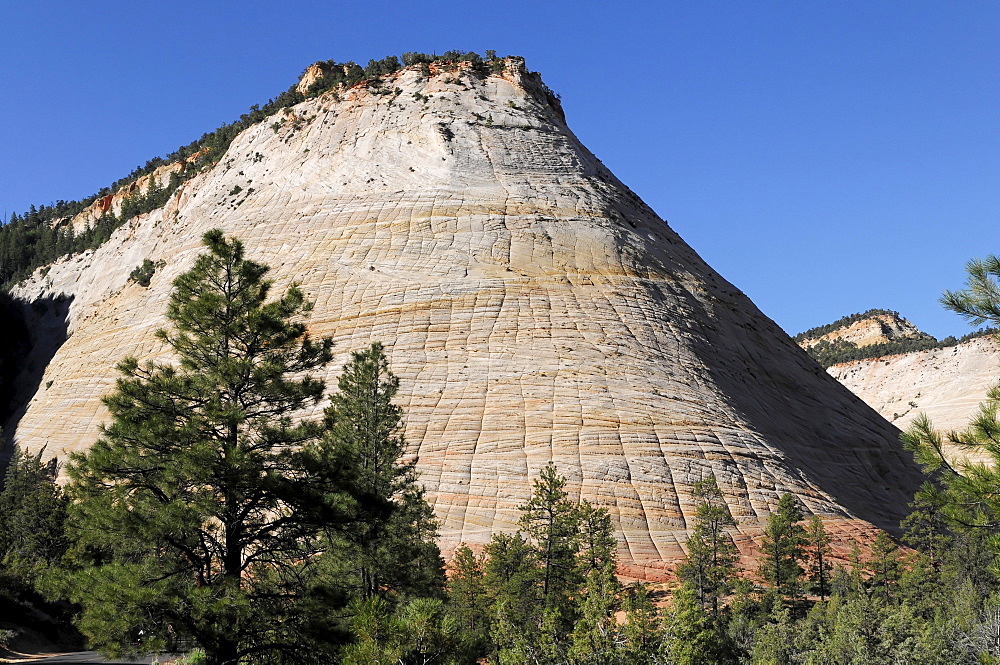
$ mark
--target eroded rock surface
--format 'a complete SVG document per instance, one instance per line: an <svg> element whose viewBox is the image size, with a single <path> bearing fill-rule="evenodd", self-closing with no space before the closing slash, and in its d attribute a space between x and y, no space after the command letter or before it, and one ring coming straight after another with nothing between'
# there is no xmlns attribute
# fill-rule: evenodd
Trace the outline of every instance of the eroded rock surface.
<svg viewBox="0 0 1000 665"><path fill-rule="evenodd" d="M1000 348L994 338L987 336L972 339L959 345L833 365L827 371L885 417L902 429L906 429L918 414L927 413L936 429L946 431L965 429L978 411L978 406L985 398L988 390L1000 382Z"/></svg>
<svg viewBox="0 0 1000 665"><path fill-rule="evenodd" d="M99 400L115 385L114 364L126 355L167 360L152 333L167 323L163 315L173 279L191 266L204 232L216 226L244 240L253 258L270 264L277 290L296 280L317 304L309 323L313 336L333 336L339 356L327 376L330 387L349 352L379 339L387 346L400 383L408 439L441 525L442 547L485 543L493 531L513 529L539 469L554 459L573 492L609 509L617 523L625 571L652 579L681 554L693 517L692 483L715 475L738 522L740 547L747 553L781 494L789 490L843 534L896 525L920 477L897 443L897 430L822 370L740 292L711 269L661 219L607 170L569 131L551 95L517 58L498 76L444 68L425 78L415 66L379 82L308 100L242 133L215 167L185 183L165 208L133 220L101 248L56 264L17 289L27 299L63 294L69 298L68 337L55 353L15 429L19 444L60 456L90 446L106 413ZM164 262L147 289L128 282L128 273L145 259Z"/></svg>

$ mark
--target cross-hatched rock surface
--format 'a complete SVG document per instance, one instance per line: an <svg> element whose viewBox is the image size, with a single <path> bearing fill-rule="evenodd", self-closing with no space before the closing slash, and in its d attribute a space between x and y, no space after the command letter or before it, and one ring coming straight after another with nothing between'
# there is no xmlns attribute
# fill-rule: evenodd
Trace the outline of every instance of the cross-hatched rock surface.
<svg viewBox="0 0 1000 665"><path fill-rule="evenodd" d="M114 388L115 364L125 356L168 360L152 333L168 323L163 315L173 279L192 266L203 232L216 227L243 239L252 258L270 264L277 291L296 280L317 304L308 322L312 336L333 336L338 357L326 377L331 388L348 353L379 339L387 346L406 417L406 436L440 523L440 541L446 553L461 542L483 545L495 531L512 531L540 469L552 459L573 492L609 509L616 523L624 572L654 579L681 555L693 518L692 484L715 475L737 522L736 539L747 556L782 492L792 492L836 533L856 535L897 524L920 477L897 443L898 431L820 368L738 290L724 280L575 139L546 88L513 57L504 73L482 76L466 69L405 69L383 81L309 99L243 132L216 166L186 183L164 208L132 220L99 249L59 262L16 289L21 298L63 298L55 305L35 307L38 328L52 331L54 356L25 391L34 393L9 425L21 446L59 456L88 448L107 414L99 398ZM128 274L145 259L161 264L147 289L128 281Z"/></svg>

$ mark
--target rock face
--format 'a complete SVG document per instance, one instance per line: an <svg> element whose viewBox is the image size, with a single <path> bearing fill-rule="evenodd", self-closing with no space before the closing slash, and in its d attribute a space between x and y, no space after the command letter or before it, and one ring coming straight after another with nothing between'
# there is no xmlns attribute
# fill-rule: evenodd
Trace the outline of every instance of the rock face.
<svg viewBox="0 0 1000 665"><path fill-rule="evenodd" d="M71 218L68 217L58 221L57 225L71 225L75 234L83 231L89 226L94 226L104 213L120 216L125 202L127 198L145 195L149 190L151 184L155 182L156 187L166 188L170 182L172 175L182 173L186 168L190 168L204 152L197 152L190 155L182 161L178 161L160 166L151 173L142 176L112 193L98 198L88 208Z"/></svg>
<svg viewBox="0 0 1000 665"><path fill-rule="evenodd" d="M920 476L896 442L898 431L828 375L739 291L720 277L650 209L608 171L570 132L551 93L513 57L504 72L487 76L445 66L425 78L415 66L380 81L311 99L244 131L216 166L184 184L164 208L132 220L101 248L59 263L20 286L16 295L30 299L62 297L66 338L45 367L37 389L8 426L22 446L60 456L89 447L106 413L99 400L115 385L115 363L126 355L167 360L152 332L167 323L163 315L172 280L192 264L204 232L216 226L244 240L252 258L270 264L277 290L296 280L317 304L309 322L313 336L333 336L339 357L327 376L331 387L349 352L380 339L389 350L393 370L400 376L407 437L441 525L440 538L446 552L461 542L483 544L495 530L513 530L537 472L553 459L573 492L609 509L616 522L625 572L655 579L682 551L695 512L690 488L698 480L714 474L738 522L738 546L749 554L769 512L787 490L843 536L896 525ZM146 258L163 263L146 289L127 281L129 272Z"/></svg>
<svg viewBox="0 0 1000 665"><path fill-rule="evenodd" d="M301 94L306 95L310 87L318 81L329 75L331 70L331 66L323 62L317 62L308 67L297 85L296 90Z"/></svg>
<svg viewBox="0 0 1000 665"><path fill-rule="evenodd" d="M1000 381L1000 348L993 337L979 337L954 346L839 364L829 367L829 373L898 427L905 429L919 413L926 413L937 429L944 431L964 429L975 415L988 390Z"/></svg>

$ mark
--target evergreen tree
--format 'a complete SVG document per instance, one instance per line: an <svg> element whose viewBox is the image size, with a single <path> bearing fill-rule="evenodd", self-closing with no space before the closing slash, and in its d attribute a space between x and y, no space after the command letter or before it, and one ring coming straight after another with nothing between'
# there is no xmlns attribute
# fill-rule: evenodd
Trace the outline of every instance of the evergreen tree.
<svg viewBox="0 0 1000 665"><path fill-rule="evenodd" d="M763 560L760 567L760 575L780 594L786 596L796 596L799 592L799 581L804 571L799 563L803 557L804 534L805 530L801 522L803 515L797 500L789 493L785 493L780 499L776 510L769 516L762 543L763 553Z"/></svg>
<svg viewBox="0 0 1000 665"><path fill-rule="evenodd" d="M173 350L176 364L139 363L133 357L120 362L117 389L104 400L112 418L93 447L85 454L74 454L69 466L72 530L77 539L71 567L62 582L82 608L79 625L94 646L115 654L130 650L140 629L162 645L169 633L191 638L204 649L211 665L229 664L281 654L304 653L298 602L303 596L317 559L319 523L307 501L316 496L304 447L320 438L324 423L293 416L321 399L325 385L308 374L330 360L330 341L311 342L299 317L311 308L294 284L277 300L268 301L267 267L245 258L242 243L213 230L203 236L208 250L197 258L193 268L176 279L166 312L174 330L157 333Z"/></svg>
<svg viewBox="0 0 1000 665"><path fill-rule="evenodd" d="M865 565L865 569L868 574L867 584L873 595L887 602L894 599L897 585L903 572L903 564L898 547L885 532L879 531L869 550L869 557Z"/></svg>
<svg viewBox="0 0 1000 665"><path fill-rule="evenodd" d="M456 551L450 566L451 573L447 583L448 598L466 633L470 639L480 643L481 649L484 650L489 626L489 605L484 566L484 558L476 556L469 547L463 544Z"/></svg>
<svg viewBox="0 0 1000 665"><path fill-rule="evenodd" d="M443 601L438 598L414 598L395 608L385 599L375 596L365 600L356 601L351 607L353 631L357 640L344 649L339 662L343 665L466 665L475 659L461 633L459 619L447 612Z"/></svg>
<svg viewBox="0 0 1000 665"><path fill-rule="evenodd" d="M612 520L607 509L594 506L588 499L582 499L576 511L576 519L578 527L578 551L577 555L580 576L585 578L594 571L615 572L617 542L614 536Z"/></svg>
<svg viewBox="0 0 1000 665"><path fill-rule="evenodd" d="M540 641L540 617L543 599L540 593L540 574L537 551L518 533L511 535L496 532L484 549L485 560L484 569L485 586L489 593L490 621L490 638L500 661L515 663L525 654L530 645Z"/></svg>
<svg viewBox="0 0 1000 665"><path fill-rule="evenodd" d="M714 621L702 608L695 589L688 585L684 585L674 592L669 608L665 611L663 623L664 638L661 648L661 654L665 662L674 665L715 665L723 660L723 639Z"/></svg>
<svg viewBox="0 0 1000 665"><path fill-rule="evenodd" d="M570 502L565 489L566 479L559 476L554 465L549 462L534 483L534 494L521 508L521 532L513 535L495 534L485 549L484 582L489 595L490 635L498 662L511 664L524 662L571 663L610 662L610 651L616 650L617 626L614 617L620 606L620 584L616 577L615 541L611 519L605 509L596 507L586 500L577 505Z"/></svg>
<svg viewBox="0 0 1000 665"><path fill-rule="evenodd" d="M45 569L59 560L67 548L68 543L65 531L67 500L56 480L57 472L56 459L42 462L43 450L32 455L15 447L5 475L0 493L0 564L3 568L3 576L7 578L6 586L16 586L24 589L31 588Z"/></svg>
<svg viewBox="0 0 1000 665"><path fill-rule="evenodd" d="M695 590L702 608L708 610L713 620L717 621L720 613L719 599L729 593L735 579L738 554L734 543L726 528L736 526L714 476L695 483L693 493L696 499L695 526L687 544L688 553L685 560L678 569L678 576Z"/></svg>
<svg viewBox="0 0 1000 665"><path fill-rule="evenodd" d="M538 559L541 567L542 599L548 605L561 605L579 582L579 569L575 558L579 550L577 509L569 500L565 489L566 479L558 475L555 465L550 461L533 483L534 491L530 500L520 507L522 514L519 524L538 551Z"/></svg>
<svg viewBox="0 0 1000 665"><path fill-rule="evenodd" d="M1000 257L991 255L981 260L975 259L966 264L967 280L966 289L959 291L945 291L940 302L947 308L963 316L975 327L988 322L994 326L1000 325Z"/></svg>
<svg viewBox="0 0 1000 665"><path fill-rule="evenodd" d="M903 531L903 542L927 557L934 570L940 572L944 556L952 541L946 521L945 504L946 499L935 485L928 482L921 487L914 500L909 505L911 512L901 523Z"/></svg>
<svg viewBox="0 0 1000 665"><path fill-rule="evenodd" d="M484 576L485 586L491 596L492 612L502 608L517 615L517 623L527 623L540 603L539 585L540 580L537 551L518 533L513 534L495 533L484 549Z"/></svg>
<svg viewBox="0 0 1000 665"><path fill-rule="evenodd" d="M621 585L614 573L614 568L592 569L587 575L580 590L578 617L569 636L568 662L577 665L609 663L619 650L619 627L615 616L620 606Z"/></svg>
<svg viewBox="0 0 1000 665"><path fill-rule="evenodd" d="M914 455L931 479L918 494L917 500L940 511L950 527L972 541L982 540L988 543L996 555L1000 550L1000 434L1000 385L990 390L977 415L965 431L942 434L936 430L924 413L916 418L902 438L904 444ZM993 328L1000 327L1000 257L990 256L982 260L973 260L967 266L967 288L958 292L946 291L941 300L945 307L961 315L977 326L989 322ZM987 457L991 463L972 462L967 459L951 460L945 452L946 443L971 453Z"/></svg>
<svg viewBox="0 0 1000 665"><path fill-rule="evenodd" d="M831 540L825 529L822 519L817 515L813 515L806 526L804 535L806 553L809 558L809 579L812 584L812 590L820 597L821 601L825 601L830 589L830 577L832 570L832 566L829 560L831 550L830 546Z"/></svg>
<svg viewBox="0 0 1000 665"><path fill-rule="evenodd" d="M801 628L795 625L787 608L776 605L773 611L769 622L762 625L756 633L752 653L752 664L757 665L791 665L799 661L795 642Z"/></svg>
<svg viewBox="0 0 1000 665"><path fill-rule="evenodd" d="M647 585L636 583L626 590L621 608L625 615L625 621L619 633L619 641L621 653L621 661L623 665L644 665L653 662L663 640L661 624L659 613L650 596Z"/></svg>
<svg viewBox="0 0 1000 665"><path fill-rule="evenodd" d="M620 607L622 587L616 575L617 562L616 551L617 542L614 537L611 517L606 509L596 507L584 498L577 507L578 543L577 563L582 583L574 594L578 605L577 618L569 638L568 661L575 664L598 663L609 662L611 654L619 650L619 628L615 616Z"/></svg>
<svg viewBox="0 0 1000 665"><path fill-rule="evenodd" d="M437 523L416 479L415 460L402 461L406 445L402 433L402 410L392 402L400 382L391 372L381 344L375 341L366 351L353 352L338 381L338 392L332 395L326 413L327 431L317 449L317 456L324 460L323 467L336 469L342 485L346 485L353 500L353 521L349 527L330 532L329 550L324 563L331 577L364 600L379 596L386 598L399 594L420 596L440 592L444 585L443 562L435 542Z"/></svg>

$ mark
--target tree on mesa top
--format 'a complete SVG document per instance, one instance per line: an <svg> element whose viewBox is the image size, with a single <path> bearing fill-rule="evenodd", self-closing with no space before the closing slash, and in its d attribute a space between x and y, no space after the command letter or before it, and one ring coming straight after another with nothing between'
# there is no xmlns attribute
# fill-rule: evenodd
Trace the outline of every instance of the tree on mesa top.
<svg viewBox="0 0 1000 665"><path fill-rule="evenodd" d="M78 625L95 646L112 654L156 647L177 637L194 638L213 665L262 660L303 649L307 618L300 609L308 598L323 526L347 517L309 452L324 434L324 421L293 418L292 414L322 398L325 384L309 374L331 360L331 340L311 341L299 318L312 307L294 284L279 299L268 301L267 266L245 259L243 245L214 229L203 237L208 250L174 284L167 313L174 330L157 332L173 349L179 364L139 363L133 357L122 361L116 391L103 400L112 415L97 443L86 454L74 454L69 465L72 533L76 542L63 586L83 608Z"/></svg>

